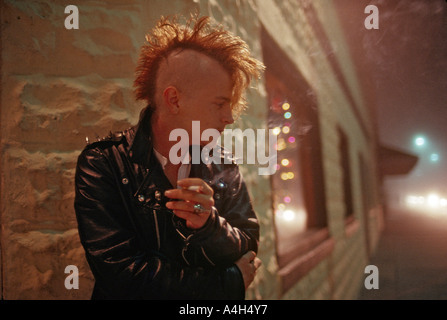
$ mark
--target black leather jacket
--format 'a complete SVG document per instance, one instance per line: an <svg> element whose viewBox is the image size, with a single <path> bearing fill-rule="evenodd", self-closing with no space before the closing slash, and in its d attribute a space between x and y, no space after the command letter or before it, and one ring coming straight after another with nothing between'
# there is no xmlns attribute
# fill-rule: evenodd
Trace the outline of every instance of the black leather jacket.
<svg viewBox="0 0 447 320"><path fill-rule="evenodd" d="M164 191L172 188L152 150L148 117L138 125L123 132L112 134L103 140L88 145L78 158L75 180L76 191L75 208L80 239L86 253L86 257L95 278L95 285L91 299L244 299L245 291L242 276L234 262L246 252L250 250L257 252L259 237L259 225L244 182L236 164L192 164L190 177L200 177L210 184L214 191L215 206L205 226L195 231L189 230L181 220L165 207Z"/></svg>

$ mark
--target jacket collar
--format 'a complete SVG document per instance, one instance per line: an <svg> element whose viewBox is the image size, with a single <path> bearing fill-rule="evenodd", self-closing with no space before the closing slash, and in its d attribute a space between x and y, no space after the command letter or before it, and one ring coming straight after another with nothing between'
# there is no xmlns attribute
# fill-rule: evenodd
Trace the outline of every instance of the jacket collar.
<svg viewBox="0 0 447 320"><path fill-rule="evenodd" d="M129 129L124 133L128 142L129 154L132 160L138 164L142 164L148 167L150 162L150 158L152 154L152 147L153 149L151 134L151 117L153 113L152 107L149 105L143 109L140 115L139 123L135 126Z"/></svg>

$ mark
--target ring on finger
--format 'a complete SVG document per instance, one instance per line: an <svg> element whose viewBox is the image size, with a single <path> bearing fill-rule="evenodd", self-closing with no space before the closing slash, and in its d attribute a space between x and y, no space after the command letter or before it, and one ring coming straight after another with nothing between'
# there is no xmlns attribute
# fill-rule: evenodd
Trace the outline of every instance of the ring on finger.
<svg viewBox="0 0 447 320"><path fill-rule="evenodd" d="M194 206L194 211L193 211L195 214L199 214L205 212L206 210L200 203L196 203Z"/></svg>

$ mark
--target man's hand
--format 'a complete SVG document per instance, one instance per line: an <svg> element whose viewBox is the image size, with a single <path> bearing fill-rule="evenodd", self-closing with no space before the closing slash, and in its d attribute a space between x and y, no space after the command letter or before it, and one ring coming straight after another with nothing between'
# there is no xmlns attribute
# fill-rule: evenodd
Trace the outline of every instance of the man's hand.
<svg viewBox="0 0 447 320"><path fill-rule="evenodd" d="M188 178L177 181L177 183L182 189L176 189L168 190L164 193L166 197L174 199L182 200L184 201L171 201L166 203L166 207L172 210L174 214L180 218L185 219L187 227L193 229L198 229L204 226L208 219L211 213L211 209L214 205L213 190L208 184L201 179L197 178ZM203 208L203 212L195 212L194 205L199 205Z"/></svg>
<svg viewBox="0 0 447 320"><path fill-rule="evenodd" d="M237 261L235 263L238 267L242 274L244 282L245 288L246 289L247 289L254 279L257 270L260 266L262 263L260 259L256 257L256 253L252 251L249 251L244 255Z"/></svg>

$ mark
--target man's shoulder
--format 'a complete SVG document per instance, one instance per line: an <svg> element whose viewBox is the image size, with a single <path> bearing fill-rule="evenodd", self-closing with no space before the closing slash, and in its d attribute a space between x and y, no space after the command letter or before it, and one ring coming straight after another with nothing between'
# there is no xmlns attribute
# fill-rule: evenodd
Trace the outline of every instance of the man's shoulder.
<svg viewBox="0 0 447 320"><path fill-rule="evenodd" d="M108 135L101 137L97 136L93 141L88 137L86 139L87 144L84 148L82 152L83 154L88 153L99 153L104 154L109 152L112 148L117 147L121 144L126 144L128 143L126 138L130 129L122 131L113 131L115 132L110 131Z"/></svg>
<svg viewBox="0 0 447 320"><path fill-rule="evenodd" d="M91 150L95 150L93 149L104 151L114 146L118 146L120 144L126 143L126 135L132 128L122 131L113 131L115 132L110 131L108 135L101 137L97 137L92 142L87 136L86 140L87 144L84 148L84 151Z"/></svg>

